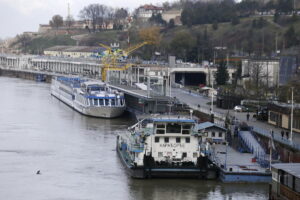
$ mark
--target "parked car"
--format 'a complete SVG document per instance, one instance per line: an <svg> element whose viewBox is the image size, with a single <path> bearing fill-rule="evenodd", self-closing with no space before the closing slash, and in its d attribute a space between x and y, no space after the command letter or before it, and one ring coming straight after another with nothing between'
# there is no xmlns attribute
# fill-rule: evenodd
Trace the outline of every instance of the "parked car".
<svg viewBox="0 0 300 200"><path fill-rule="evenodd" d="M234 111L241 112L245 112L249 110L244 106L240 105L237 105L234 107Z"/></svg>

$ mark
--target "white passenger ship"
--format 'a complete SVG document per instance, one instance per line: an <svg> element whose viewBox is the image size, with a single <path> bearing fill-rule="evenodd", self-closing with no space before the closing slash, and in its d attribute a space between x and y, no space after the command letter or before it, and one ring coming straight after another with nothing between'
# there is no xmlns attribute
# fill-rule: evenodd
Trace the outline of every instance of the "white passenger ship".
<svg viewBox="0 0 300 200"><path fill-rule="evenodd" d="M132 177L137 178L162 177L191 178L196 178L213 179L216 175L216 167L209 161L205 151L205 145L202 144L201 137L198 132L194 131L195 122L193 119L178 117L164 117L158 118L146 119L129 128L128 133L119 134L117 137L117 151L120 158L126 169Z"/></svg>
<svg viewBox="0 0 300 200"><path fill-rule="evenodd" d="M112 118L120 116L124 112L125 108L125 103L124 94L112 89L106 84L100 81L92 81L79 78L69 77L64 77L60 76L52 78L51 94L77 111L85 115L96 117L108 118Z"/></svg>

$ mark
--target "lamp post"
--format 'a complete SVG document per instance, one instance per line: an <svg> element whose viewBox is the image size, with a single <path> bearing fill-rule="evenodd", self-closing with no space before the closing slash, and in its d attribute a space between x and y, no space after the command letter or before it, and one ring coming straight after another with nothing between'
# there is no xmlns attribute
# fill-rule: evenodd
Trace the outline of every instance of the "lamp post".
<svg viewBox="0 0 300 200"><path fill-rule="evenodd" d="M293 114L294 100L293 101L294 96L293 91L294 87L291 87L292 92L291 96L292 94L292 100L291 105L292 103L291 108L291 120L290 125L291 123L290 136L290 140L292 143L293 137Z"/></svg>

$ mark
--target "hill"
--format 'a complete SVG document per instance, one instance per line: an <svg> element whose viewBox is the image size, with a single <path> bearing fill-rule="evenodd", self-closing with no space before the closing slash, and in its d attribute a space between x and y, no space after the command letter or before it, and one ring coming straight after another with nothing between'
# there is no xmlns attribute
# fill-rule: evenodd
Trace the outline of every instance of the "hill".
<svg viewBox="0 0 300 200"><path fill-rule="evenodd" d="M216 47L226 47L229 51L231 55L271 55L275 52L276 46L279 49L287 48L291 45L297 45L297 41L294 41L294 44L289 42L289 37L293 37L300 41L300 22L299 18L286 17L282 17L280 21L274 24L273 17L268 16L260 17L255 17L241 18L237 24L227 23L209 24L189 26L182 26L171 28L165 27L160 30L161 41L159 45L143 47L135 54L147 59L151 59L155 51L159 51L162 55L162 59L170 55L174 55L178 58L188 61L212 60ZM88 33L81 35L42 35L35 37L29 38L25 43L21 40L13 45L20 48L24 52L37 54L43 52L44 49L56 45L79 45L96 46L100 42L108 45L115 42L120 44L123 48L127 46L128 38L128 33L130 36L130 43L133 44L140 42L139 34L139 29L133 27L128 31L112 30L93 33ZM294 27L294 36L287 35L288 30Z"/></svg>

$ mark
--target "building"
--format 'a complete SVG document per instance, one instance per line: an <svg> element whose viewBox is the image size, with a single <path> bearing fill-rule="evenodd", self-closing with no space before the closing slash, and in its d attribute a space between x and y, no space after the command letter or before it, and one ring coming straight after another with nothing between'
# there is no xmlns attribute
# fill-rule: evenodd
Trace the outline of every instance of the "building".
<svg viewBox="0 0 300 200"><path fill-rule="evenodd" d="M284 85L286 84L293 79L297 77L294 76L300 73L300 48L290 48L292 49L287 49L282 52L281 54L280 61L279 80L279 85Z"/></svg>
<svg viewBox="0 0 300 200"><path fill-rule="evenodd" d="M272 167L272 181L269 193L270 194L269 199L276 200L288 199L293 200L299 200L300 198L300 163L279 163L277 164L273 164Z"/></svg>
<svg viewBox="0 0 300 200"><path fill-rule="evenodd" d="M55 47L51 47L44 50L44 55L50 56L61 57L83 58L96 57L104 51L105 49L101 47L95 46L53 46Z"/></svg>
<svg viewBox="0 0 300 200"><path fill-rule="evenodd" d="M260 85L264 85L269 88L271 87L275 87L279 85L279 60L278 58L266 59L254 59L250 58L248 59L243 59L242 62L242 70L243 84L245 84L245 81L258 79L260 81Z"/></svg>
<svg viewBox="0 0 300 200"><path fill-rule="evenodd" d="M154 15L158 14L162 14L164 10L164 8L155 6L150 4L151 5L146 5L148 4L141 6L137 9L137 17L144 21L146 21Z"/></svg>
<svg viewBox="0 0 300 200"><path fill-rule="evenodd" d="M166 21L168 24L172 18L174 20L174 24L177 26L178 26L182 25L181 18L182 9L178 10L176 10L172 9L174 10L163 11L162 15L162 19Z"/></svg>
<svg viewBox="0 0 300 200"><path fill-rule="evenodd" d="M278 127L290 130L291 124L291 104L281 103L272 103L268 105L268 123ZM293 122L293 131L298 132L300 133L300 104L294 104L294 108L293 113L294 117Z"/></svg>
<svg viewBox="0 0 300 200"><path fill-rule="evenodd" d="M202 135L202 141L207 141L217 143L221 143L226 142L226 134L227 130L224 128L213 123L209 122L206 122L198 124L195 127L195 132L197 132Z"/></svg>

